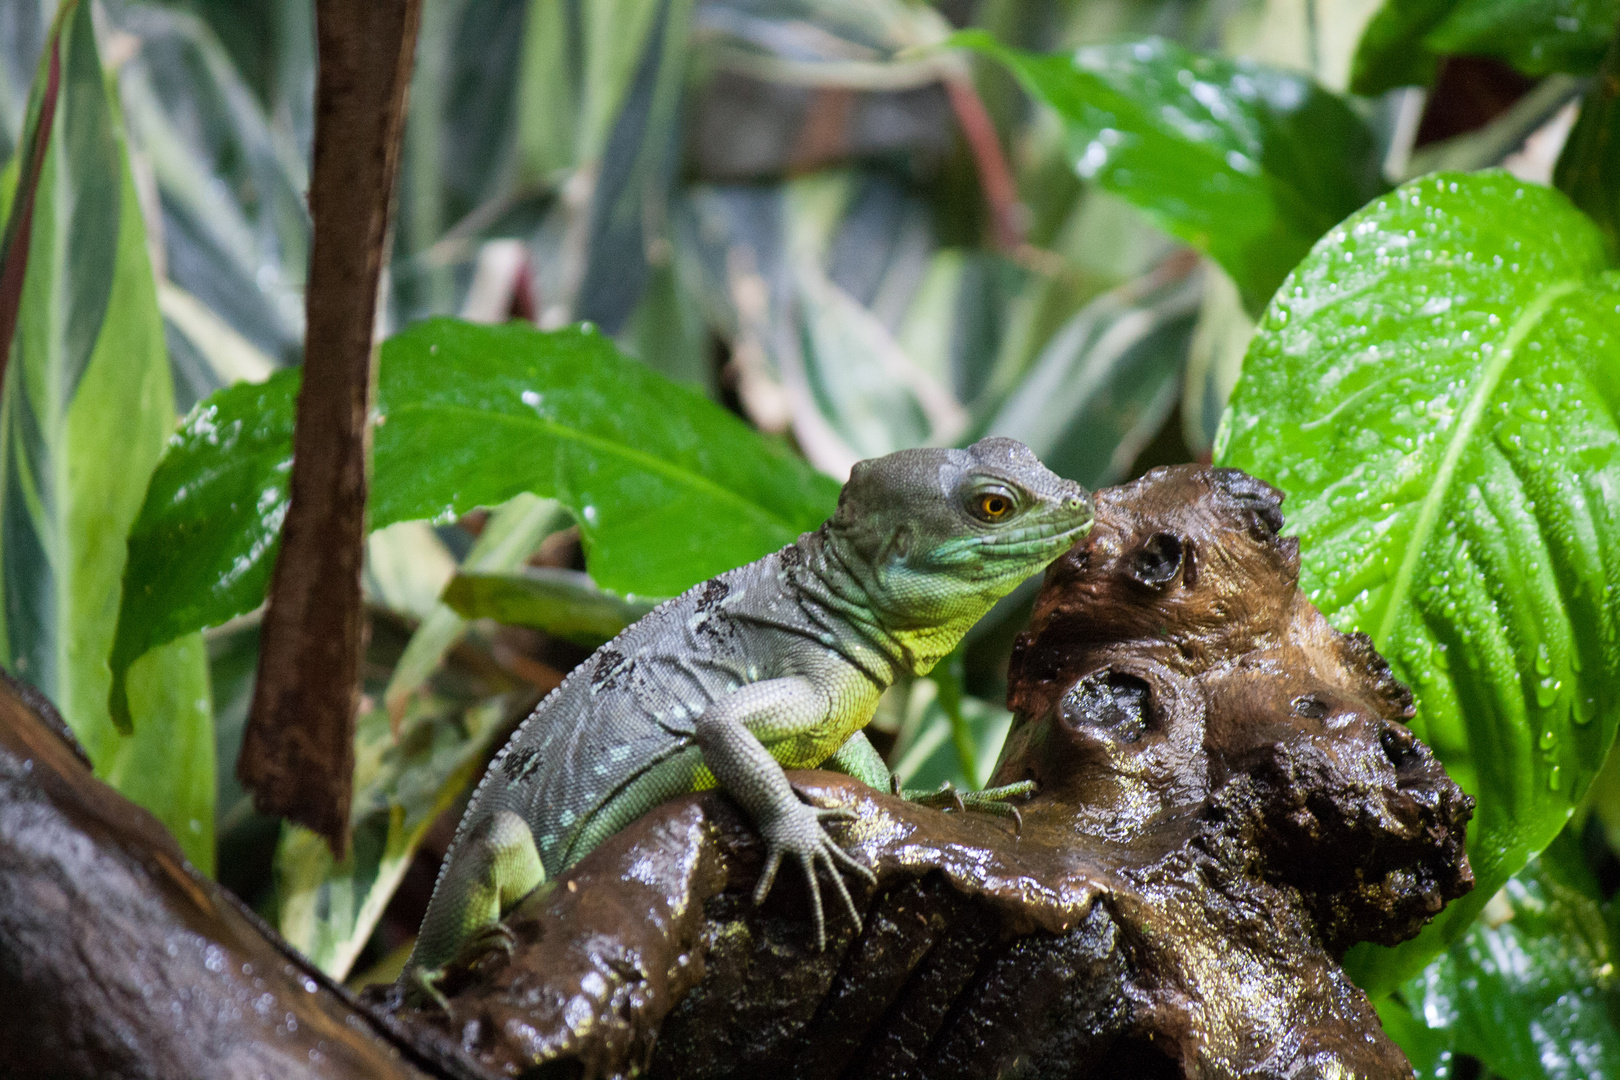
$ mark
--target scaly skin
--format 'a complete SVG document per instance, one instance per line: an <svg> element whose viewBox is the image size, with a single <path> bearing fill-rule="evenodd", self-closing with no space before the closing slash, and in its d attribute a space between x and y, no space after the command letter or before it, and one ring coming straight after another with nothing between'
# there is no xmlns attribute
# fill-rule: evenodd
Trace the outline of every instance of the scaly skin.
<svg viewBox="0 0 1620 1080"><path fill-rule="evenodd" d="M1021 443L990 437L965 450L910 450L856 465L832 520L782 550L714 578L656 608L575 669L514 734L481 780L451 845L404 978L430 990L436 971L527 893L573 864L607 837L670 797L719 784L749 813L768 845L767 863L754 897L764 899L784 856L798 862L810 887L818 945L826 940L816 868L824 869L853 917L860 922L839 870L872 876L833 841L824 826L849 812L811 807L798 798L783 769L832 767L887 790L890 774L860 730L871 718L880 694L902 674L925 675L1000 598L1063 552L1091 526L1092 501L1084 489L1051 473Z"/></svg>

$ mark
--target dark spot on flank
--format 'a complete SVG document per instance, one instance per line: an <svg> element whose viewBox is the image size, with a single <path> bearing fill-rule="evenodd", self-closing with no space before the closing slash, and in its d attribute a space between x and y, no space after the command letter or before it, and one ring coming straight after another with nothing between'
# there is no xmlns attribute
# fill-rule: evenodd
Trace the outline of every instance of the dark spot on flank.
<svg viewBox="0 0 1620 1080"><path fill-rule="evenodd" d="M516 781L529 774L534 770L539 751L533 747L518 749L504 756L501 762L501 770L509 781Z"/></svg>
<svg viewBox="0 0 1620 1080"><path fill-rule="evenodd" d="M591 675L591 684L593 688L612 689L616 684L616 676L620 674L620 669L626 659L623 653L613 649L606 649L600 653Z"/></svg>
<svg viewBox="0 0 1620 1080"><path fill-rule="evenodd" d="M730 591L729 586L724 582L718 579L714 579L705 583L697 603L697 609L699 613L707 614L715 610Z"/></svg>
<svg viewBox="0 0 1620 1080"><path fill-rule="evenodd" d="M802 563L803 554L795 543L784 548L777 554L782 567L789 569L796 568Z"/></svg>

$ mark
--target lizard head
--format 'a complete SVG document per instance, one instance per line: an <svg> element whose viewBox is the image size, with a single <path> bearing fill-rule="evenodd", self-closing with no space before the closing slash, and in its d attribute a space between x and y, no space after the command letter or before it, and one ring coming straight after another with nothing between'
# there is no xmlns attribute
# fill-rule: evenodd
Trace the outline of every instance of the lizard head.
<svg viewBox="0 0 1620 1080"><path fill-rule="evenodd" d="M861 584L873 613L893 632L918 632L951 640L945 651L1000 598L1063 553L1090 528L1094 515L1093 501L1084 488L1049 471L1023 443L993 436L964 449L912 449L855 464L828 530L850 570Z"/></svg>

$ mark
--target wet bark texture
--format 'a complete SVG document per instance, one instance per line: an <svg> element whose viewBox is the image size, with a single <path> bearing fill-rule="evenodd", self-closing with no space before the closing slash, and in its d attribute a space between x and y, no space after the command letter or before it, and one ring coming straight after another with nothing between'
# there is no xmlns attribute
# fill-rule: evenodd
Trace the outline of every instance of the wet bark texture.
<svg viewBox="0 0 1620 1080"><path fill-rule="evenodd" d="M1337 961L1355 941L1402 941L1472 881L1461 843L1471 804L1405 726L1412 702L1365 638L1335 633L1298 592L1295 542L1279 537L1278 493L1240 473L1186 466L1100 493L1093 534L1054 566L1013 659L1010 700L1017 716L996 781L1037 780L1019 831L1006 819L925 809L827 772L791 774L812 802L853 806L859 816L842 837L879 879L857 894L864 926L832 907L829 948L815 951L803 881L786 872L761 909L748 900L764 852L750 825L724 796L711 792L669 802L611 839L509 917L513 948L469 952L442 984L451 1008L406 1007L380 987L366 1010L303 965L231 897L190 871L158 823L91 778L46 706L0 684L0 1051L0 1074L22 1076L334 1076L977 1077L1408 1077L1411 1071Z"/></svg>
<svg viewBox="0 0 1620 1080"><path fill-rule="evenodd" d="M747 900L763 854L752 830L724 797L711 793L675 800L639 821L513 914L514 949L467 956L446 984L451 1010L397 1008L394 1017L503 1075L706 1077L1408 1077L1411 1070L1337 960L1356 941L1401 942L1472 883L1462 836L1472 805L1406 727L1413 702L1365 637L1335 632L1299 591L1297 542L1281 537L1280 493L1236 471L1182 466L1098 494L1098 526L1052 569L1012 662L1010 699L1017 716L995 783L1035 779L1040 790L1022 806L1023 824L919 808L830 773L793 774L812 802L855 806L859 818L843 838L880 881L859 896L865 926L836 919L827 951L814 951L803 884L787 874L760 910Z"/></svg>
<svg viewBox="0 0 1620 1080"><path fill-rule="evenodd" d="M380 1080L416 1080L428 1076L471 1075L464 1067L415 1065L423 1057L384 1032L380 1023L292 952L234 896L193 870L160 822L97 780L56 712L37 692L0 674L0 1075L14 1080L137 1077L301 1078L376 1077Z"/></svg>

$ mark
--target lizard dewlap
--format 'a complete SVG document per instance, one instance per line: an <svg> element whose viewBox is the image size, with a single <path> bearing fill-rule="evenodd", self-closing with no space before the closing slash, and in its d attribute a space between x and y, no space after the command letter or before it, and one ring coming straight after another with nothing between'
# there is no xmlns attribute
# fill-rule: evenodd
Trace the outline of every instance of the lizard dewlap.
<svg viewBox="0 0 1620 1080"><path fill-rule="evenodd" d="M449 849L406 974L419 980L450 961L468 939L495 928L503 911L655 805L679 794L718 784L746 810L768 844L768 857L754 896L763 899L784 856L798 862L809 884L818 943L825 941L816 867L824 870L853 917L855 911L839 869L871 876L832 840L823 823L848 816L847 810L814 808L799 800L783 769L823 766L887 789L891 774L861 732L883 691L901 675L927 673L999 599L1070 547L1093 523L1093 501L1081 486L1052 474L1021 442L989 437L966 449L911 449L855 465L832 519L779 551L710 580L659 606L577 667L516 731L479 784Z"/></svg>

